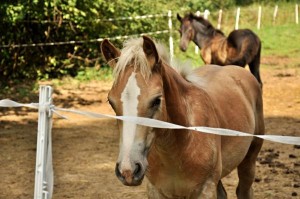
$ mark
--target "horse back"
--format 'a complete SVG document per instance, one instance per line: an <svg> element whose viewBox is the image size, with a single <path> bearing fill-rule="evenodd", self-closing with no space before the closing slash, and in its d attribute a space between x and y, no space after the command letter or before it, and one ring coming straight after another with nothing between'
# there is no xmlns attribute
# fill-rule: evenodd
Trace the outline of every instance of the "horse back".
<svg viewBox="0 0 300 199"><path fill-rule="evenodd" d="M262 103L257 103L263 100L262 99L261 87L253 75L243 68L235 66L229 66L223 67L215 65L207 65L200 68L195 71L199 77L201 84L200 86L206 91L212 100L219 118L220 127L223 128L232 128L231 129L254 133L255 123L255 118L253 118L257 111L262 111ZM233 125L232 121L236 122L240 122L241 125Z"/></svg>
<svg viewBox="0 0 300 199"><path fill-rule="evenodd" d="M252 31L248 29L238 29L240 30L235 30L230 33L227 38L228 45L235 48L241 48L243 45L252 46L252 48L256 49L258 47L254 47L260 45L261 42L260 41L259 37Z"/></svg>
<svg viewBox="0 0 300 199"><path fill-rule="evenodd" d="M222 128L235 130L252 134L264 134L264 128L263 113L261 88L258 82L251 73L241 67L233 66L228 66L224 67L213 65L209 65L202 67L196 71L201 80L201 86L208 94L214 106L214 113L218 119L218 127ZM241 137L221 136L222 177L228 175L233 169L237 167L246 156L253 141L253 137Z"/></svg>

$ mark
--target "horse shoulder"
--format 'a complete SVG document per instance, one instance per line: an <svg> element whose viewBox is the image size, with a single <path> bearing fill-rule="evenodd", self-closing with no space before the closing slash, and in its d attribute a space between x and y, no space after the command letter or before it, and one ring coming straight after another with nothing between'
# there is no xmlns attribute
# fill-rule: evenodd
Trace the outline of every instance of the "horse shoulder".
<svg viewBox="0 0 300 199"><path fill-rule="evenodd" d="M212 64L225 65L225 62L228 56L227 55L227 46L226 37L223 35L218 35L220 34L216 35L207 43L206 48L203 48L203 53L201 54L205 54L207 58L208 56L210 59L210 61L209 62L205 62L207 64ZM203 58L204 62L205 60L204 59L204 55Z"/></svg>
<svg viewBox="0 0 300 199"><path fill-rule="evenodd" d="M205 64L211 64L212 62L212 54L211 47L209 46L205 47L204 46L201 50L201 55L200 53L202 60L203 60Z"/></svg>
<svg viewBox="0 0 300 199"><path fill-rule="evenodd" d="M246 106L247 103L256 103L257 98L259 98L261 94L261 90L259 84L252 74L242 68L234 66L230 66L222 67L214 65L207 65L197 70L197 74L202 81L207 83L201 85L209 94L213 101L217 109L223 110L230 108L228 103L233 103L234 99L238 104L242 104L242 106ZM223 109L222 106L226 107Z"/></svg>
<svg viewBox="0 0 300 199"><path fill-rule="evenodd" d="M215 47L215 52L217 53L215 53L218 60L218 63L215 64L225 65L225 63L228 57L228 47L226 37L220 37L222 38L218 38L217 45Z"/></svg>

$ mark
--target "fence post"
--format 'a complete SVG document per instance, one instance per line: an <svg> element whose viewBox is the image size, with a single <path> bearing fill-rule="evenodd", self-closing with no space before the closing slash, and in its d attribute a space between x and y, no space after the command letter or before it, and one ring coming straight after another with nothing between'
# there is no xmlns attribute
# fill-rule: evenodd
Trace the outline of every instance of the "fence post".
<svg viewBox="0 0 300 199"><path fill-rule="evenodd" d="M219 10L218 22L217 29L221 29L222 17L222 9Z"/></svg>
<svg viewBox="0 0 300 199"><path fill-rule="evenodd" d="M239 27L239 21L240 11L240 7L237 8L236 17L235 29L236 31Z"/></svg>
<svg viewBox="0 0 300 199"><path fill-rule="evenodd" d="M168 12L168 23L170 34L169 38L170 54L170 58L171 62L173 60L174 52L173 42L172 33L172 12L170 9Z"/></svg>
<svg viewBox="0 0 300 199"><path fill-rule="evenodd" d="M261 25L261 18L262 12L262 8L263 7L259 6L258 12L258 16L257 27L258 31L259 30Z"/></svg>
<svg viewBox="0 0 300 199"><path fill-rule="evenodd" d="M275 24L278 10L278 5L276 5L274 10L273 17L273 26Z"/></svg>
<svg viewBox="0 0 300 199"><path fill-rule="evenodd" d="M204 14L204 18L207 19L208 19L209 14L210 16L210 11L206 9L205 8Z"/></svg>
<svg viewBox="0 0 300 199"><path fill-rule="evenodd" d="M296 24L299 24L298 11L298 4L296 4L295 7L295 18Z"/></svg>
<svg viewBox="0 0 300 199"><path fill-rule="evenodd" d="M196 44L195 46L195 54L198 54L199 52L199 48ZM199 12L201 11L196 11L196 16L198 16L199 17L201 13Z"/></svg>
<svg viewBox="0 0 300 199"><path fill-rule="evenodd" d="M49 86L40 86L39 95L39 108L38 129L37 142L36 159L35 178L34 199L51 199L53 190L53 176L52 155L51 130L52 118L52 114L50 109L50 105L52 105L52 88Z"/></svg>

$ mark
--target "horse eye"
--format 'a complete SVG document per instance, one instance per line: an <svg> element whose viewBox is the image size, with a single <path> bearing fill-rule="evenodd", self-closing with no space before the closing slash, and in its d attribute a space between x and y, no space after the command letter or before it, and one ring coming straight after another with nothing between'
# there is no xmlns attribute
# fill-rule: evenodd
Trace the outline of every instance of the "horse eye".
<svg viewBox="0 0 300 199"><path fill-rule="evenodd" d="M161 101L160 97L155 98L152 102L151 101L150 108L157 109L161 103Z"/></svg>

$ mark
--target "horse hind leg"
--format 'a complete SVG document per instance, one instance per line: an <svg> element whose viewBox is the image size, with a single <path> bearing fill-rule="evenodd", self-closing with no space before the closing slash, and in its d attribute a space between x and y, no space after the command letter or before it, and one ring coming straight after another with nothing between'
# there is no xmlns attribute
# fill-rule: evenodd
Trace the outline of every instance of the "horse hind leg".
<svg viewBox="0 0 300 199"><path fill-rule="evenodd" d="M255 175L255 165L257 157L263 143L263 140L259 138L253 138L253 140L248 152L246 156L239 166L238 167L238 173L239 181L238 186L236 190L237 198L240 199L252 199L253 197L253 192L252 185L254 181Z"/></svg>

